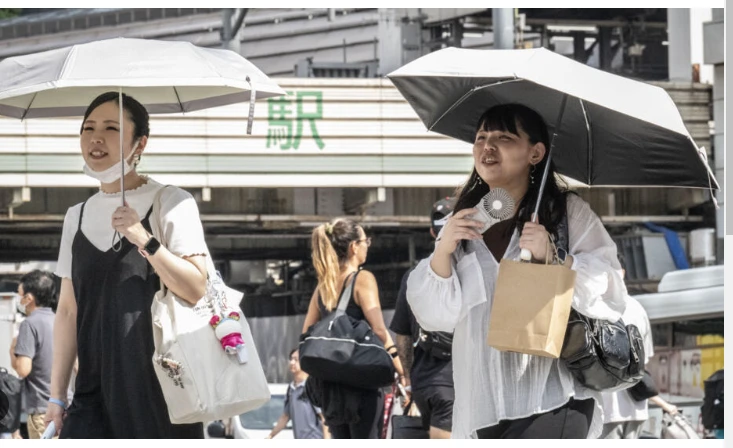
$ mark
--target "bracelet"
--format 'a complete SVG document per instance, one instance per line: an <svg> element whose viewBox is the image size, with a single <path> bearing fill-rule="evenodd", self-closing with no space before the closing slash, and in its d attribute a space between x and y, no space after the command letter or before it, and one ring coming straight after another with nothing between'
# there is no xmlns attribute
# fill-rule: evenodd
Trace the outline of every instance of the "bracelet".
<svg viewBox="0 0 733 448"><path fill-rule="evenodd" d="M388 352L392 349L397 347L394 345L391 346L384 349Z"/></svg>
<svg viewBox="0 0 733 448"><path fill-rule="evenodd" d="M61 407L62 409L67 410L67 406L66 403L61 400L54 398L49 398L49 403L52 403L57 405Z"/></svg>
<svg viewBox="0 0 733 448"><path fill-rule="evenodd" d="M398 353L396 350L395 352L389 353L392 358L396 358L398 357Z"/></svg>

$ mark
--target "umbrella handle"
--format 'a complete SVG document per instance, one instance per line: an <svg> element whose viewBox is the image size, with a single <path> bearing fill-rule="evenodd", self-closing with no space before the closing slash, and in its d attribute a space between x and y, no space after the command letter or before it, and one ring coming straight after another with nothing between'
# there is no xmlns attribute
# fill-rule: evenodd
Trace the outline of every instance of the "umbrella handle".
<svg viewBox="0 0 733 448"><path fill-rule="evenodd" d="M564 114L566 106L568 95L564 94L560 106L560 111L555 126L547 156L547 161L544 169L543 174L538 192L537 199L533 215L531 221L536 223L538 219L538 215L542 197L546 183L552 158L552 155L555 143ZM531 261L532 255L528 249L522 249L520 256L521 260L526 261Z"/></svg>
<svg viewBox="0 0 733 448"><path fill-rule="evenodd" d="M123 115L123 98L122 87L119 87L118 93L119 115L119 124L120 128L119 133L119 146L121 166L121 175L120 180L121 196L122 202L121 206L125 206L125 193L124 182L125 172L124 161L123 138L124 128Z"/></svg>

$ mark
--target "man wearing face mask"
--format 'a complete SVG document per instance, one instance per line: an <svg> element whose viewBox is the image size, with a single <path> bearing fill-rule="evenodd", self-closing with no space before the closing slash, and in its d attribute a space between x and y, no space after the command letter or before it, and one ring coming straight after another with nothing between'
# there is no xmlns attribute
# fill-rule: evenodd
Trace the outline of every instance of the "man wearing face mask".
<svg viewBox="0 0 733 448"><path fill-rule="evenodd" d="M44 430L44 418L50 394L51 373L53 350L54 313L52 309L56 301L56 287L52 272L35 270L22 277L18 289L18 311L28 317L20 325L18 337L13 340L10 351L11 366L25 383L24 390L26 401L28 434L31 439L39 439Z"/></svg>

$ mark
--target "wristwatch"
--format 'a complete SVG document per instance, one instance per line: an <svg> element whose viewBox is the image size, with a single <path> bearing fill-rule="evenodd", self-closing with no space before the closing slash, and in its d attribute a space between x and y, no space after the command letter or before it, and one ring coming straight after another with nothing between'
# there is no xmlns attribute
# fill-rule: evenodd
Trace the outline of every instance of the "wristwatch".
<svg viewBox="0 0 733 448"><path fill-rule="evenodd" d="M149 256L154 255L161 246L160 242L153 236L151 237L142 249L139 249L140 254L145 258Z"/></svg>

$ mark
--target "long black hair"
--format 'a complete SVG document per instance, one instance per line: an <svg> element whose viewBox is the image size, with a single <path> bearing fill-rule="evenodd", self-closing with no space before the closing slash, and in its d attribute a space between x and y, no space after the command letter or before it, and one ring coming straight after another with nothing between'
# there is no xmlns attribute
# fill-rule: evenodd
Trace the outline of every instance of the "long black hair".
<svg viewBox="0 0 733 448"><path fill-rule="evenodd" d="M543 143L546 148L545 156L533 169L534 182L530 182L528 189L518 208L518 212L514 219L516 228L520 233L525 223L530 220L535 207L543 172L547 163L550 146L548 129L542 117L534 110L526 106L518 104L503 104L490 108L484 112L477 123L476 130L509 132L518 136L520 127L529 137L530 144ZM567 192L567 186L558 184L554 162L550 162L550 166L541 204L538 213L538 222L543 225L550 234L557 238L557 228L566 212L566 202L564 197ZM454 213L461 210L474 207L491 188L479 176L475 167L459 194Z"/></svg>

